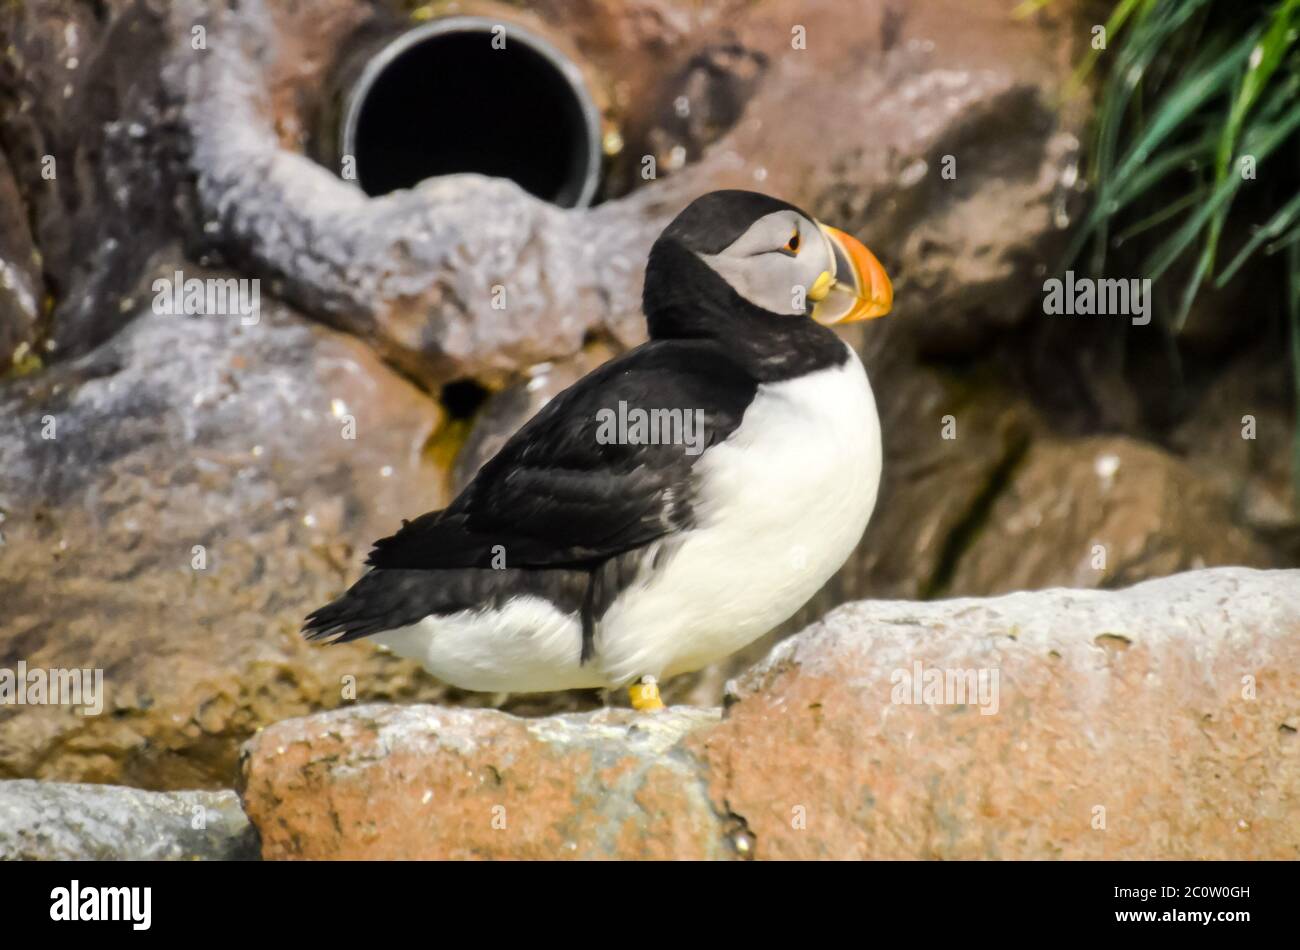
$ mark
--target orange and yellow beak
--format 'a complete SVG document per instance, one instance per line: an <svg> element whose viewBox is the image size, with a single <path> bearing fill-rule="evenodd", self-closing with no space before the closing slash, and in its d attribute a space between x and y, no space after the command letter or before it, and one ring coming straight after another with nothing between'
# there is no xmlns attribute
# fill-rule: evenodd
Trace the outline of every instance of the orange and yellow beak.
<svg viewBox="0 0 1300 950"><path fill-rule="evenodd" d="M814 302L812 318L824 325L834 325L881 317L890 312L893 300L892 283L878 259L858 240L840 230L818 223L819 227L827 243L834 270L822 273L808 292L808 298Z"/></svg>

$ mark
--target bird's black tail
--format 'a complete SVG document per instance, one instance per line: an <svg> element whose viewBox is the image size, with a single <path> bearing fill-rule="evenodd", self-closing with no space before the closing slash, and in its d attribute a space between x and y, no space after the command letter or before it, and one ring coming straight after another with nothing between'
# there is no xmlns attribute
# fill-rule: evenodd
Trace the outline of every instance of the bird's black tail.
<svg viewBox="0 0 1300 950"><path fill-rule="evenodd" d="M302 631L306 639L343 643L416 623L430 614L450 612L460 608L443 580L430 571L375 569L363 576L344 594L310 614L305 620Z"/></svg>
<svg viewBox="0 0 1300 950"><path fill-rule="evenodd" d="M440 570L375 568L358 580L346 593L310 614L304 622L303 633L307 639L341 643L412 625L431 615L447 615L466 610L498 607L515 596L532 595L547 599L561 611L571 613L584 612L584 625L590 637L590 623L587 617L593 608L590 571L585 569L534 570L511 568L457 568Z"/></svg>

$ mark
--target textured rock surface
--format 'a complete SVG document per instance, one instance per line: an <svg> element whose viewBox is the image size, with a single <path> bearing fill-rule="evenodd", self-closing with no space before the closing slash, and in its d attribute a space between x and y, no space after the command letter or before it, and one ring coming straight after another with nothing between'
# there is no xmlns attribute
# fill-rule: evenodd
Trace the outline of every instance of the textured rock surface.
<svg viewBox="0 0 1300 950"><path fill-rule="evenodd" d="M1300 572L1216 569L1145 583L1121 592L1054 590L983 600L851 603L787 642L736 684L723 714L680 708L654 718L613 711L526 722L498 712L372 706L337 711L268 727L246 746L241 795L268 857L500 857L1033 858L1300 858ZM926 670L974 675L976 691L913 704L903 676L918 673L924 688Z"/></svg>
<svg viewBox="0 0 1300 950"><path fill-rule="evenodd" d="M1283 395L1294 390L1290 366L1277 358L1276 348L1260 347L1241 356L1197 397L1198 403L1172 434L1171 443L1196 469L1239 507L1238 521L1274 544L1295 563L1300 563L1300 521L1293 503L1294 488L1290 465L1291 454L1280 448L1295 430L1295 415Z"/></svg>
<svg viewBox="0 0 1300 950"><path fill-rule="evenodd" d="M39 274L54 310L38 347L43 360L88 351L125 324L134 310L124 299L130 297L152 254L179 235L179 218L188 200L177 184L185 176L182 140L174 108L162 90L162 65L169 40L164 25L168 4L135 0L33 0L0 8L0 143L12 172L21 204L15 213L27 224L40 256Z"/></svg>
<svg viewBox="0 0 1300 950"><path fill-rule="evenodd" d="M785 643L740 683L726 720L686 744L707 762L715 798L745 818L763 856L778 858L1297 858L1300 854L1300 758L1294 739L1300 720L1300 573L1226 569L1183 574L1118 592L1050 591L922 604L856 603ZM918 661L925 670L998 671L997 713L984 716L976 704L936 706L895 704L896 671L913 672Z"/></svg>
<svg viewBox="0 0 1300 950"><path fill-rule="evenodd" d="M676 745L687 731L717 720L717 711L682 708L649 718L625 709L524 721L500 712L426 707L364 706L277 724L258 734L245 749L243 797L247 811L266 834L265 858L453 859L506 857L531 859L641 857L717 858L729 853L695 761Z"/></svg>
<svg viewBox="0 0 1300 950"><path fill-rule="evenodd" d="M258 325L243 326L238 317L169 317L145 312L103 348L0 389L0 666L102 668L106 700L102 716L83 716L69 708L0 706L0 777L33 777L175 788L230 785L238 743L262 723L340 703L350 675L359 696L437 698L443 693L424 673L364 646L321 651L302 644L296 630L305 612L325 601L353 571L359 548L397 525L401 516L440 502L442 479L422 451L439 418L435 405L384 367L362 344L266 303ZM355 421L355 439L345 438L349 417Z"/></svg>
<svg viewBox="0 0 1300 950"><path fill-rule="evenodd" d="M35 248L9 164L4 154L0 150L0 377L12 366L23 364L31 353L36 339L36 327L44 301L44 286L39 255Z"/></svg>
<svg viewBox="0 0 1300 950"><path fill-rule="evenodd" d="M20 780L0 782L0 860L254 860L259 854L257 837L233 792L186 791L161 793L111 786L69 784Z"/></svg>
<svg viewBox="0 0 1300 950"><path fill-rule="evenodd" d="M1042 438L1035 442L1012 472L956 566L950 584L955 590L997 593L1061 584L1073 587L1117 587L1194 568L1236 564L1269 565L1270 555L1246 530L1235 525L1230 498L1190 466L1160 450L1126 438L1092 438L1065 442Z"/></svg>

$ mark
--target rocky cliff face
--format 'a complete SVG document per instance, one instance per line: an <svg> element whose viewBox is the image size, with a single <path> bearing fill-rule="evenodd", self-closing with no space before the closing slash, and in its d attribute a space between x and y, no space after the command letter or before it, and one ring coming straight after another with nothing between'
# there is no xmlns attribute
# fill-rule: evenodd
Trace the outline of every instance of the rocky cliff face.
<svg viewBox="0 0 1300 950"><path fill-rule="evenodd" d="M259 733L244 749L240 794L268 858L1147 858L1298 858L1300 849L1300 571L1219 570L1188 573L1114 593L1055 590L989 599L849 604L786 642L729 688L724 709L676 708L654 716L619 710L527 720L500 713L421 706L362 706L280 723Z"/></svg>

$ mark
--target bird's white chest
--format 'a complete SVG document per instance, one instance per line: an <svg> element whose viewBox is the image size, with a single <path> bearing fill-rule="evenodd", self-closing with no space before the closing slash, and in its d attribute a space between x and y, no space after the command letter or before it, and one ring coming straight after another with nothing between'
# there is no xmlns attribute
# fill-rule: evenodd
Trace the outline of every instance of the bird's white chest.
<svg viewBox="0 0 1300 950"><path fill-rule="evenodd" d="M760 388L737 430L724 444L711 448L696 466L699 492L694 504L696 528L680 540L668 564L622 594L600 623L597 646L599 662L610 683L650 673L666 677L697 668L733 653L794 614L842 565L863 534L875 502L881 471L880 429L874 398L860 360L852 352L844 365Z"/></svg>

